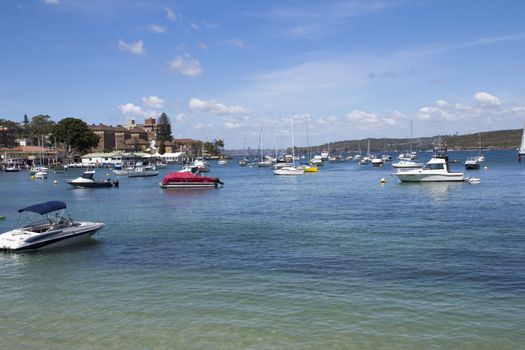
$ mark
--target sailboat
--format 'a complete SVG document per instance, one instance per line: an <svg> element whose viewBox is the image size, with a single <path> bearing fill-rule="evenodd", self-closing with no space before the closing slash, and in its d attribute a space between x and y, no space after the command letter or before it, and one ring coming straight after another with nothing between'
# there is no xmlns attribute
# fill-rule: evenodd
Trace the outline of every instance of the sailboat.
<svg viewBox="0 0 525 350"><path fill-rule="evenodd" d="M485 161L485 157L482 154L482 140L481 133L479 133L479 155L474 158L480 162L480 163Z"/></svg>
<svg viewBox="0 0 525 350"><path fill-rule="evenodd" d="M271 167L273 162L270 156L263 157L262 142L262 129L261 127L259 146L260 158L258 163L257 164L258 167Z"/></svg>
<svg viewBox="0 0 525 350"><path fill-rule="evenodd" d="M239 161L239 165L242 166L247 166L245 165L249 164L249 159L247 158L246 145L246 134L244 137L244 158Z"/></svg>
<svg viewBox="0 0 525 350"><path fill-rule="evenodd" d="M404 161L414 161L412 160L416 159L416 152L413 152L412 149L413 128L413 122L411 119L410 126L410 137L409 150L408 152L404 154L400 154L398 157L399 160Z"/></svg>
<svg viewBox="0 0 525 350"><path fill-rule="evenodd" d="M370 139L368 139L367 154L366 156L362 158L359 162L360 165L366 165L371 163L370 145Z"/></svg>
<svg viewBox="0 0 525 350"><path fill-rule="evenodd" d="M274 169L273 171L274 175L290 175L294 176L298 175L302 175L305 173L305 169L296 167L295 164L294 140L293 125L293 117L291 117L291 127L292 149L292 166L286 166L279 169Z"/></svg>
<svg viewBox="0 0 525 350"><path fill-rule="evenodd" d="M309 139L308 116L306 119L306 142L308 157L307 159L310 159L311 155L310 152L309 143ZM318 171L318 169L316 165L314 164L308 164L304 166L304 168L305 172L312 173L314 173Z"/></svg>

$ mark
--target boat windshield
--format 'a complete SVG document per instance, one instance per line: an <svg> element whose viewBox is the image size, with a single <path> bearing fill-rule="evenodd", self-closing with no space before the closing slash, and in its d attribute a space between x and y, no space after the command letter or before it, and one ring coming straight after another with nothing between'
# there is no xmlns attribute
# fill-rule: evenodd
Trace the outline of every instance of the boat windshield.
<svg viewBox="0 0 525 350"><path fill-rule="evenodd" d="M81 177L85 179L93 180L94 174L93 172L86 172L84 173L83 173Z"/></svg>
<svg viewBox="0 0 525 350"><path fill-rule="evenodd" d="M425 169L430 170L443 170L444 168L444 164L438 163L436 164L427 164L425 167Z"/></svg>

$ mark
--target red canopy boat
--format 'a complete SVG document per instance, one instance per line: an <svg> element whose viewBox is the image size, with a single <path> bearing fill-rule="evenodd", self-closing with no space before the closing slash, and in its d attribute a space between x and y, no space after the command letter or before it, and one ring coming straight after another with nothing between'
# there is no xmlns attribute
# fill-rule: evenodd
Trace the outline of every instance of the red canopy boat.
<svg viewBox="0 0 525 350"><path fill-rule="evenodd" d="M216 188L220 185L224 184L217 178L201 176L199 172L193 172L185 171L183 172L172 172L165 176L160 185L161 188L205 188L214 187Z"/></svg>

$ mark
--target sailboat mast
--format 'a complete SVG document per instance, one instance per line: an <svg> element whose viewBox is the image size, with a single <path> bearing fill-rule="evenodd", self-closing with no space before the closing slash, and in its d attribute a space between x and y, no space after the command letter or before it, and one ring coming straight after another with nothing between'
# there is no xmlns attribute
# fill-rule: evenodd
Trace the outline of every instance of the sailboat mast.
<svg viewBox="0 0 525 350"><path fill-rule="evenodd" d="M413 130L413 122L411 119L410 126L411 124L410 133L410 138L409 149L409 153L412 153L412 146Z"/></svg>
<svg viewBox="0 0 525 350"><path fill-rule="evenodd" d="M264 161L263 160L262 142L262 129L261 127L260 134L259 150L260 152L260 162Z"/></svg>
<svg viewBox="0 0 525 350"><path fill-rule="evenodd" d="M308 117L306 117L306 141L307 151L308 161L310 161L311 157L309 145L309 132L308 121Z"/></svg>
<svg viewBox="0 0 525 350"><path fill-rule="evenodd" d="M293 122L293 117L291 117L291 130L292 148L292 163L295 168L295 162L294 143L294 139Z"/></svg>

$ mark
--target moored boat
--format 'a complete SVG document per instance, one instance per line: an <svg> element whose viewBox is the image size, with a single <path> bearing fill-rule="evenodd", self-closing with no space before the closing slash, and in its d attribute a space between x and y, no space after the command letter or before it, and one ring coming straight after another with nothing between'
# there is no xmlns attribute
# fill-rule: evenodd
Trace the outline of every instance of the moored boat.
<svg viewBox="0 0 525 350"><path fill-rule="evenodd" d="M464 164L465 165L465 169L469 170L473 170L480 169L480 166L481 162L478 157L471 157L467 159Z"/></svg>
<svg viewBox="0 0 525 350"><path fill-rule="evenodd" d="M33 221L28 225L0 234L0 250L14 251L16 252L52 248L76 243L90 237L96 232L106 225L103 223L98 223L83 221L77 221L70 218L66 208L66 203L59 201L51 201L43 203L37 204L24 208L18 210L19 214L28 212L39 214L43 217L38 221ZM51 216L48 214L57 212Z"/></svg>
<svg viewBox="0 0 525 350"><path fill-rule="evenodd" d="M128 171L127 176L130 177L145 177L156 176L160 173L151 166L139 166L141 167L137 167L130 171Z"/></svg>
<svg viewBox="0 0 525 350"><path fill-rule="evenodd" d="M402 182L438 182L465 181L464 173L454 173L449 171L448 157L446 148L436 148L430 161L426 163L425 167L421 169L414 169L403 171L398 171L393 174Z"/></svg>
<svg viewBox="0 0 525 350"><path fill-rule="evenodd" d="M81 176L75 179L69 179L65 181L67 183L71 185L76 188L91 188L116 187L120 186L118 180L113 181L109 178L101 181L97 181L94 179L95 171L93 170L84 172Z"/></svg>
<svg viewBox="0 0 525 350"><path fill-rule="evenodd" d="M221 185L225 185L217 178L204 176L201 176L200 171L195 168L191 171L184 171L172 172L165 176L161 183L159 184L161 188L193 189L198 188L217 188Z"/></svg>

